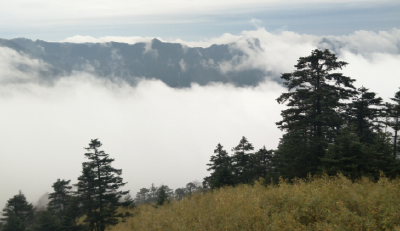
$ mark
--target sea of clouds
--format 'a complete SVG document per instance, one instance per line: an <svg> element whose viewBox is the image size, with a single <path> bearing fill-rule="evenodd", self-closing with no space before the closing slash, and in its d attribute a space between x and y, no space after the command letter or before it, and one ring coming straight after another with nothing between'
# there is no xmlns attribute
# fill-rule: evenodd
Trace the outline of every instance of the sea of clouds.
<svg viewBox="0 0 400 231"><path fill-rule="evenodd" d="M103 149L115 160L114 167L123 169L123 177L133 196L141 187L149 187L151 183L168 185L172 188L182 187L192 180L200 180L207 175L206 165L216 145L220 143L229 151L245 135L257 150L264 145L269 149L276 148L282 133L274 123L280 120L280 111L285 108L274 100L287 90L266 75L266 80L257 87L240 88L227 84L212 84L203 87L196 85L186 89L174 89L157 80L144 80L134 87L122 81L110 81L85 72L75 72L51 82L42 82L40 72L51 67L43 61L30 59L22 53L6 48L0 48L0 120L2 124L0 133L2 160L0 164L1 174L0 185L6 185L0 192L0 207L21 189L30 202L34 202L45 192L51 192L51 184L58 179L71 179L74 184L80 173L86 147L91 139L97 138L104 143ZM232 49L241 49L247 56L219 63L221 72L257 68L261 68L275 75L293 71L298 57L309 55L314 48L328 48L337 54L339 59L350 64L340 72L357 80L356 87L366 86L387 101L400 88L400 29L379 32L357 31L347 36L319 36L300 34L289 31L269 32L262 28L252 31L244 31L238 35L226 34L198 42L177 40L164 42L177 42L189 47L207 47L213 44L230 44ZM96 38L78 35L66 39L61 42L98 42L103 43L112 41L129 43L144 42L150 43L152 38L132 37L106 37ZM20 71L22 66L30 72Z"/></svg>

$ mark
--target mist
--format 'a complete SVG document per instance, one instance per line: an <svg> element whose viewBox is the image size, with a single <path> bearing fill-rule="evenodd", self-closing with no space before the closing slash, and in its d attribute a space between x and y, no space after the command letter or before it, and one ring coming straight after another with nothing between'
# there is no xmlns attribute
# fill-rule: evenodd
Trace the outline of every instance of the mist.
<svg viewBox="0 0 400 231"><path fill-rule="evenodd" d="M76 183L80 173L86 147L91 139L98 138L103 144L102 149L116 160L112 166L123 170L122 176L133 196L140 188L149 187L151 183L167 185L174 189L194 180L201 181L207 175L206 166L217 144L221 143L228 152L245 136L258 149L265 145L267 149L276 149L282 133L274 124L281 119L280 112L286 107L277 103L275 99L286 90L280 83L272 80L274 76L293 71L297 58L309 55L313 48L329 48L338 54L338 58L350 64L340 72L357 80L355 86L364 86L377 93L386 101L393 96L400 86L398 75L400 71L400 57L398 47L399 29L380 33L368 32L356 32L347 36L327 37L299 34L288 31L273 33L261 28L253 31L245 31L238 35L225 34L219 37L197 42L179 41L188 46L207 46L214 43L229 43L246 52L247 58L219 64L222 70L233 71L240 69L263 68L272 74L256 87L236 87L230 84L212 83L206 86L193 85L186 89L170 88L159 80L142 80L134 87L121 80L102 78L86 72L74 72L50 82L43 82L40 77L40 71L50 67L44 61L29 58L23 54L3 47L0 53L0 103L2 110L0 117L2 128L0 132L2 160L0 164L1 177L0 206L4 205L6 201L21 190L30 202L36 202L41 195L52 190L51 185L59 178ZM246 38L259 38L261 49L247 49L250 43L245 43ZM75 38L82 42L90 38L92 43L96 38L77 36L65 39L70 42ZM28 74L19 71L20 64L30 70ZM144 38L136 38L131 41L151 41Z"/></svg>
<svg viewBox="0 0 400 231"><path fill-rule="evenodd" d="M194 86L189 90L177 90L168 87L160 81L143 81L135 88L128 85L102 82L94 77L83 75L62 79L51 87L37 85L9 86L0 90L7 92L7 97L0 98L3 112L0 116L3 125L0 137L3 142L0 148L3 158L0 164L1 173L8 176L1 179L1 185L8 185L1 192L2 204L20 190L25 193L29 201L36 201L42 193L52 191L51 185L58 179L70 179L75 182L80 173L86 147L90 140L97 138L104 144L101 149L115 158L114 167L123 169L123 179L128 182L126 187L132 190L133 196L140 187L148 187L151 183L160 184L167 184L172 188L181 187L194 180L200 180L207 175L206 165L216 145L220 142L228 150L237 145L242 136L246 136L258 149L265 145L269 148L276 148L280 134L274 123L279 120L279 111L283 108L274 101L284 89L275 82L265 83L256 88L239 89L228 85L217 85L204 87Z"/></svg>

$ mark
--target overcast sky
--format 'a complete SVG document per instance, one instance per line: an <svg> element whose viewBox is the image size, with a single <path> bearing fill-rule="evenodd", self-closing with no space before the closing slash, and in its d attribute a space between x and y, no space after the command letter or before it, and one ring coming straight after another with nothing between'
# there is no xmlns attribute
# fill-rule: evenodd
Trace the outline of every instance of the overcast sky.
<svg viewBox="0 0 400 231"><path fill-rule="evenodd" d="M396 0L275 0L183 0L136 0L61 0L57 1L49 0L15 0L0 2L0 30L2 38L28 37L26 38L56 41L75 35L87 35L95 37L111 36L124 36L161 37L165 39L179 39L196 41L228 33L237 34L244 30L252 30L256 26L261 26L270 31L288 30L300 33L319 35L345 35L357 30L366 30L373 31L386 30L398 27L400 20L400 2ZM254 25L254 21L258 21L258 25Z"/></svg>
<svg viewBox="0 0 400 231"><path fill-rule="evenodd" d="M5 201L22 190L30 202L34 202L45 192L51 192L51 184L58 179L71 179L74 184L80 173L84 150L91 139L97 138L104 143L103 150L116 160L113 167L123 169L123 176L133 197L140 188L163 183L174 189L194 180L201 181L207 174L206 165L216 145L220 142L228 152L245 135L257 150L264 145L269 149L276 149L281 133L274 123L280 120L280 111L285 107L277 104L275 100L285 89L275 82L267 80L256 88L236 88L230 85L194 86L188 89L173 89L158 81L143 81L135 88L123 83L117 84L101 80L87 73L76 73L60 80L53 86L44 86L36 83L37 75L35 71L45 68L47 64L39 60L32 60L9 49L0 48L0 143L0 186L0 207L4 206ZM49 41L80 42L102 42L115 41L133 43L141 41L148 42L155 36L164 41L180 42L188 46L205 46L230 43L249 55L238 66L224 63L224 68L232 70L251 67L264 68L271 73L279 74L292 71L298 57L307 55L318 46L323 38L329 38L333 43L323 45L336 51L340 59L351 63L342 72L357 80L356 87L364 86L376 92L387 101L398 90L400 67L400 3L393 1L229 1L163 1L159 0L147 1L88 1L15 0L0 2L0 38L24 37ZM256 51L247 48L246 38L259 38L262 50ZM31 67L33 71L28 75L15 69L15 63ZM30 81L10 81L10 78Z"/></svg>

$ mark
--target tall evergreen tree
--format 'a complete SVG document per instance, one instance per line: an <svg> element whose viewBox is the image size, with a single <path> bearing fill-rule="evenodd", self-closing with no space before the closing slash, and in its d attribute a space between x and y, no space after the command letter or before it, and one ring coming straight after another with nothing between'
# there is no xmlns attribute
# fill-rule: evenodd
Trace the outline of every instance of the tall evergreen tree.
<svg viewBox="0 0 400 231"><path fill-rule="evenodd" d="M236 182L233 174L233 170L231 164L231 159L227 152L223 148L223 146L219 143L214 151L214 155L210 157L210 163L206 164L210 167L206 171L212 171L210 176L204 178L203 186L207 186L206 185L212 189L221 187L226 186L234 185Z"/></svg>
<svg viewBox="0 0 400 231"><path fill-rule="evenodd" d="M90 160L82 164L83 169L82 174L78 179L79 181L77 185L85 212L86 217L84 221L88 224L90 230L100 231L104 231L108 225L115 225L119 222L118 218L122 218L126 216L126 214L118 213L117 208L121 205L120 198L129 193L129 191L118 191L118 189L126 184L120 176L122 174L122 170L113 168L110 164L115 160L108 157L110 156L99 149L102 145L100 141L94 139L89 143L89 147L85 149L91 152L84 154Z"/></svg>
<svg viewBox="0 0 400 231"><path fill-rule="evenodd" d="M65 210L65 212L61 225L61 230L66 231L79 231L83 230L84 227L80 224L78 224L78 221L83 214L84 211L80 208L81 199L77 197L71 197L69 201L68 205Z"/></svg>
<svg viewBox="0 0 400 231"><path fill-rule="evenodd" d="M325 158L321 158L322 164L321 169L330 175L341 173L353 180L358 179L362 176L366 176L375 179L379 179L381 172L390 177L396 177L396 175L400 173L400 161L393 157L390 147L386 145L389 137L387 137L385 133L379 131L374 133L372 142L361 142L357 128L355 127L345 127L339 131L339 134L334 143L329 145Z"/></svg>
<svg viewBox="0 0 400 231"><path fill-rule="evenodd" d="M394 97L390 99L395 102L394 103L387 106L388 116L390 119L386 124L394 130L393 143L393 156L397 157L400 151L400 141L399 137L400 125L400 91L396 92Z"/></svg>
<svg viewBox="0 0 400 231"><path fill-rule="evenodd" d="M354 180L359 178L361 174L367 171L366 167L366 163L368 159L365 153L365 148L361 142L355 128L351 127L345 127L339 131L339 134L336 139L334 143L329 145L327 152L324 158L321 158L322 164L321 169L329 175L336 175L338 172Z"/></svg>
<svg viewBox="0 0 400 231"><path fill-rule="evenodd" d="M77 187L77 194L82 205L81 209L82 213L86 215L84 221L86 226L88 230L95 230L96 216L93 214L97 207L96 188L95 180L96 176L95 172L91 169L87 162L83 162L82 165L82 175L78 177L78 183L74 185Z"/></svg>
<svg viewBox="0 0 400 231"><path fill-rule="evenodd" d="M250 151L251 151L255 150L252 144L248 142L247 138L243 136L239 143L236 147L232 148L233 154L231 158L231 161L234 173L237 179L238 183L250 183L253 179L251 172L248 165L250 164Z"/></svg>
<svg viewBox="0 0 400 231"><path fill-rule="evenodd" d="M327 50L324 51L316 49L309 56L300 58L295 66L296 70L291 73L284 73L281 77L288 88L288 92L283 94L277 99L278 103L283 103L287 102L288 109L282 111L282 120L276 123L281 130L286 131L280 142L277 154L277 164L284 167L280 169L282 175L302 177L306 177L307 173L316 173L321 163L319 159L325 157L325 151L329 143L333 142L337 132L343 123L343 113L346 105L343 101L351 98L355 93L353 84L354 80L339 73L333 73L331 72L342 68L348 64L342 61L337 61L336 55Z"/></svg>
<svg viewBox="0 0 400 231"><path fill-rule="evenodd" d="M34 212L32 204L28 203L24 194L20 190L19 193L8 200L2 214L4 216L0 220L3 224L2 231L25 231L30 224L33 218Z"/></svg>
<svg viewBox="0 0 400 231"><path fill-rule="evenodd" d="M273 150L267 150L264 145L264 147L260 149L252 155L250 160L253 180L258 180L259 178L263 178L269 181L272 176L272 166Z"/></svg>
<svg viewBox="0 0 400 231"><path fill-rule="evenodd" d="M60 222L56 216L54 216L53 211L49 210L42 210L44 211L39 211L35 220L36 221L33 227L33 230L36 231L60 231L61 229Z"/></svg>
<svg viewBox="0 0 400 231"><path fill-rule="evenodd" d="M49 194L49 198L50 200L48 204L48 210L52 211L53 214L58 218L59 222L61 222L63 217L65 214L65 209L67 208L72 192L71 193L72 186L69 185L70 181L71 180L63 180L57 179L57 180L52 186L54 190L54 192Z"/></svg>
<svg viewBox="0 0 400 231"><path fill-rule="evenodd" d="M381 113L382 99L381 97L376 97L376 93L373 92L369 92L367 88L363 87L358 89L358 94L354 97L352 102L348 106L348 121L354 124L356 129L356 132L360 138L360 142L367 143L372 143L374 139L374 131L380 131L382 125L378 119Z"/></svg>
<svg viewBox="0 0 400 231"><path fill-rule="evenodd" d="M169 188L164 185L161 185L158 189L157 196L156 207L161 206L167 203L169 203L168 194L168 192Z"/></svg>
<svg viewBox="0 0 400 231"><path fill-rule="evenodd" d="M392 155L392 151L391 147L386 144L390 141L390 137L385 133L378 131L374 137L372 144L365 143L364 151L367 159L365 165L367 170L362 174L364 175L372 177L375 179L379 179L381 170L387 177L396 177L400 172L400 165L399 161Z"/></svg>

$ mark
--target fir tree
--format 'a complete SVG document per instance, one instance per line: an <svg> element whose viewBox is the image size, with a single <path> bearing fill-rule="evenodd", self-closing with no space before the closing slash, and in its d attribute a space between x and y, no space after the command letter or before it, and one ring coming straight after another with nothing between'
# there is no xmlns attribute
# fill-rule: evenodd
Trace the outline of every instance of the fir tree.
<svg viewBox="0 0 400 231"><path fill-rule="evenodd" d="M28 203L24 194L20 190L19 193L8 200L4 209L3 210L3 216L0 220L1 220L3 224L2 231L24 231L30 224L33 218L34 212L32 204Z"/></svg>
<svg viewBox="0 0 400 231"><path fill-rule="evenodd" d="M120 201L121 197L127 195L130 191L118 191L118 189L126 184L120 176L122 174L122 170L113 168L110 164L115 160L110 158L104 151L97 150L102 146L101 142L95 139L89 143L89 147L85 149L92 151L84 155L90 160L82 164L83 169L82 174L78 179L79 181L77 185L79 194L82 200L82 204L86 217L84 222L88 224L90 230L103 231L108 227L106 226L115 225L119 222L119 218L125 217L125 215L117 212L117 208L121 205Z"/></svg>
<svg viewBox="0 0 400 231"><path fill-rule="evenodd" d="M304 130L299 128L295 131L287 132L289 133L284 134L279 143L278 147L272 160L272 164L275 171L274 180L278 180L279 175L280 176L285 179L291 179L297 177L303 178L307 176L308 173L315 173L316 167L313 161L315 158L312 151L310 147L309 138L309 134L307 134L307 131L301 132Z"/></svg>
<svg viewBox="0 0 400 231"><path fill-rule="evenodd" d="M346 127L339 131L339 134L336 139L334 144L330 144L327 152L325 157L321 158L322 164L321 169L329 175L335 175L339 172L345 176L349 177L353 180L358 179L361 175L361 173L365 173L367 170L365 165L366 161L368 161L364 151L363 144L360 142L359 137L354 128L350 127Z"/></svg>
<svg viewBox="0 0 400 231"><path fill-rule="evenodd" d="M353 84L354 80L339 73L333 73L331 72L342 68L348 64L342 61L337 61L336 55L327 50L322 51L317 49L312 51L311 55L306 57L300 57L297 64L295 72L282 74L282 78L289 92L283 94L277 99L278 103L283 103L287 102L288 109L282 111L282 120L276 123L281 130L286 131L286 134L281 139L277 153L277 165L281 165L280 174L292 177L306 177L308 173L316 173L321 163L319 159L325 157L325 151L329 143L333 142L337 132L343 123L343 114L346 105L343 101L351 98L355 93Z"/></svg>
<svg viewBox="0 0 400 231"><path fill-rule="evenodd" d="M49 194L49 198L50 200L48 204L48 208L53 214L57 216L58 220L61 222L63 217L65 214L65 210L67 207L72 194L71 190L72 186L69 185L70 181L71 180L63 180L57 179L57 180L52 186L54 190L54 192Z"/></svg>
<svg viewBox="0 0 400 231"><path fill-rule="evenodd" d="M252 172L252 175L254 180L258 180L259 178L263 178L269 181L272 176L272 166L273 150L267 150L264 145L264 147L260 149L252 155L250 160Z"/></svg>
<svg viewBox="0 0 400 231"><path fill-rule="evenodd" d="M348 105L348 110L347 114L349 122L355 124L356 132L360 138L360 142L367 143L372 143L374 138L374 131L381 131L381 124L378 119L381 113L382 98L376 96L376 94L372 92L369 92L367 88L363 87L358 89L358 93L353 99L352 103Z"/></svg>
<svg viewBox="0 0 400 231"><path fill-rule="evenodd" d="M400 149L400 141L399 137L400 125L400 91L399 91L397 92L396 92L394 97L390 99L395 102L394 103L387 106L388 116L390 119L386 124L394 130L393 143L393 152L392 152L394 157L397 157Z"/></svg>
<svg viewBox="0 0 400 231"><path fill-rule="evenodd" d="M233 170L231 164L231 159L227 152L222 148L224 147L219 143L214 151L214 155L210 157L210 163L206 164L210 167L206 171L212 171L210 176L204 178L203 185L212 189L217 188L224 186L228 186L236 184L235 178L233 174Z"/></svg>
<svg viewBox="0 0 400 231"><path fill-rule="evenodd" d="M387 176L390 177L396 177L400 172L400 164L398 159L392 155L392 151L391 147L387 145L390 139L389 135L382 132L377 132L372 143L373 144L365 144L364 152L367 160L369 160L365 162L366 169L363 175L369 176L375 179L379 179L381 171Z"/></svg>
<svg viewBox="0 0 400 231"><path fill-rule="evenodd" d="M66 231L79 231L83 230L83 226L80 224L78 224L78 221L81 216L83 216L83 211L80 206L81 200L80 198L76 197L71 197L69 201L69 203L65 210L65 212L61 225L61 230Z"/></svg>
<svg viewBox="0 0 400 231"><path fill-rule="evenodd" d="M252 144L248 142L248 140L243 136L239 143L236 147L232 148L233 154L231 158L231 161L234 173L237 179L238 183L250 183L253 178L251 174L251 170L249 168L250 158L250 154L252 154L248 152L255 150Z"/></svg>
<svg viewBox="0 0 400 231"><path fill-rule="evenodd" d="M357 128L351 127L344 127L340 132L336 139L334 144L330 144L327 152L325 158L321 158L322 164L321 169L330 175L336 175L338 172L354 180L358 179L362 176L366 176L375 179L379 179L381 172L390 177L396 177L400 169L399 161L392 156L390 147L386 145L388 137L382 132L378 132L374 133L373 139L370 143L362 142L361 143Z"/></svg>
<svg viewBox="0 0 400 231"><path fill-rule="evenodd" d="M77 187L77 194L82 205L81 209L82 213L86 215L84 222L89 230L95 230L95 224L96 218L93 213L97 207L96 188L95 180L96 176L95 172L89 167L88 168L88 163L85 162L81 164L83 168L82 171L82 175L78 177L78 183L74 185Z"/></svg>
<svg viewBox="0 0 400 231"><path fill-rule="evenodd" d="M169 203L168 194L168 189L165 185L161 185L158 189L157 196L156 207L161 206L167 203Z"/></svg>
<svg viewBox="0 0 400 231"><path fill-rule="evenodd" d="M50 210L45 210L43 211L39 211L35 220L36 221L34 227L33 225L33 230L36 231L61 231L60 222L56 216L54 216L53 212Z"/></svg>

